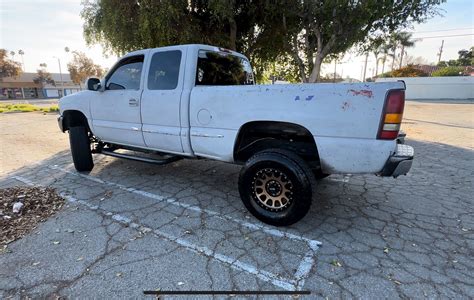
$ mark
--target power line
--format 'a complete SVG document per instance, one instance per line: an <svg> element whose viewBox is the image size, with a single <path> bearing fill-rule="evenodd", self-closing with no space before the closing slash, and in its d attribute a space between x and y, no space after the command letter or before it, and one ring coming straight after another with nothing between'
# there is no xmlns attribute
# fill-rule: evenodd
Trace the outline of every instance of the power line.
<svg viewBox="0 0 474 300"><path fill-rule="evenodd" d="M474 27L469 27L471 28L464 28L448 29L439 30L423 31L417 31L409 32L413 34L419 33L423 33L438 32L452 31L465 30L469 30L474 29Z"/></svg>
<svg viewBox="0 0 474 300"><path fill-rule="evenodd" d="M472 34L465 34L449 35L434 36L422 37L413 37L413 39L421 39L438 38L455 37L466 36L470 36L474 35L474 33L470 33Z"/></svg>

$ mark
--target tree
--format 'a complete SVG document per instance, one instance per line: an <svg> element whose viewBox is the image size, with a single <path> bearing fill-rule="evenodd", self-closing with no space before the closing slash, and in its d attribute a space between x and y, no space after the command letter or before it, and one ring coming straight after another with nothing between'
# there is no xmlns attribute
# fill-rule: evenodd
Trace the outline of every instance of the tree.
<svg viewBox="0 0 474 300"><path fill-rule="evenodd" d="M292 56L291 62L298 68L301 80L305 82L318 82L322 63L325 58L343 53L352 46L366 41L368 37L377 34L384 34L405 28L414 22L422 22L437 12L436 6L445 0L396 1L388 0L337 0L332 1L312 0L207 0L164 0L160 1L146 0L113 0L89 1L85 0L81 16L85 20L84 33L87 43L101 43L106 50L119 54L138 49L188 43L206 43L230 48L244 53L257 63L256 68L257 72L263 69L265 64L273 61L278 57Z"/></svg>
<svg viewBox="0 0 474 300"><path fill-rule="evenodd" d="M439 67L458 66L473 66L474 64L474 58L473 53L474 47L472 47L468 50L463 49L458 51L458 58L457 60L453 59L448 61L440 61L438 64Z"/></svg>
<svg viewBox="0 0 474 300"><path fill-rule="evenodd" d="M67 65L69 73L70 73L71 79L74 83L81 85L88 77L102 77L104 73L104 69L100 65L94 64L93 59L89 58L82 52L77 51L73 51L73 60L69 63Z"/></svg>
<svg viewBox="0 0 474 300"><path fill-rule="evenodd" d="M229 48L235 50L242 50L244 42L247 38L246 34L253 29L255 23L253 19L255 11L251 1L233 0L211 0L207 1L201 0L164 0L160 1L146 0L138 2L134 0L103 0L101 1L84 1L81 16L85 20L84 29L85 38L88 43L101 42L106 49L118 54L138 49L188 43L207 43Z"/></svg>
<svg viewBox="0 0 474 300"><path fill-rule="evenodd" d="M52 79L51 75L46 69L47 65L45 63L41 63L39 69L37 69L37 74L33 79L34 82L43 86L46 84L50 84L54 86L56 85L54 80Z"/></svg>
<svg viewBox="0 0 474 300"><path fill-rule="evenodd" d="M415 45L415 41L413 40L412 39L412 34L407 32L401 32L397 34L397 39L398 43L400 46L401 47L400 60L399 68L402 68L403 62L403 57L405 52L405 48L412 47Z"/></svg>
<svg viewBox="0 0 474 300"><path fill-rule="evenodd" d="M377 35L384 36L391 32L405 28L414 22L422 22L437 12L436 6L443 1L399 1L395 2L390 0L330 1L306 0L304 1L290 1L283 9L285 16L289 15L297 20L289 23L296 24L296 30L289 30L285 40L290 41L290 47L300 65L302 81L318 82L322 60L329 55L342 53L354 45L364 42L370 37ZM304 73L304 69L310 69L309 76ZM282 24L287 23L283 18Z"/></svg>
<svg viewBox="0 0 474 300"><path fill-rule="evenodd" d="M18 77L21 73L22 72L20 63L16 62L11 59L8 58L8 51L5 49L0 49L0 80L5 77Z"/></svg>
<svg viewBox="0 0 474 300"><path fill-rule="evenodd" d="M18 54L21 56L22 62L22 69L24 72L25 68L24 59L23 55L25 54L23 50L19 49L21 50L18 50Z"/></svg>
<svg viewBox="0 0 474 300"><path fill-rule="evenodd" d="M287 56L281 56L283 57L278 57L272 62L265 64L261 72L258 73L256 77L257 82L272 83L276 81L284 81L294 83L300 82L299 72L295 65L291 63L291 57Z"/></svg>
<svg viewBox="0 0 474 300"><path fill-rule="evenodd" d="M465 49L458 51L458 56L459 54L458 61L460 66L470 66L474 65L474 57L473 55L474 47L471 47L470 50L465 50Z"/></svg>
<svg viewBox="0 0 474 300"><path fill-rule="evenodd" d="M375 70L375 76L379 75L378 74L378 70L379 60L385 61L383 57L379 59L379 55L384 52L385 47L386 49L386 44L385 39L381 36L375 36L377 37L373 37L369 38L367 42L361 45L361 49L360 50L361 54L365 54L367 59L370 52L374 54L375 58L376 65Z"/></svg>
<svg viewBox="0 0 474 300"><path fill-rule="evenodd" d="M442 68L432 72L432 76L434 77L449 76L463 76L463 73L465 69L465 67L461 66L448 66L443 68Z"/></svg>
<svg viewBox="0 0 474 300"><path fill-rule="evenodd" d="M386 73L380 75L380 77L424 77L428 76L428 74L422 70L418 69L411 65L408 65L408 66Z"/></svg>

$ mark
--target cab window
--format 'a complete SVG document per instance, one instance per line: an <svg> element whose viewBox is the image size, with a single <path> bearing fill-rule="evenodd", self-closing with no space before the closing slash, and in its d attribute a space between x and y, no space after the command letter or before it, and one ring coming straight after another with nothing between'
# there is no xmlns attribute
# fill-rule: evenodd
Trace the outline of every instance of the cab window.
<svg viewBox="0 0 474 300"><path fill-rule="evenodd" d="M140 87L140 83L144 57L145 56L141 55L136 56L128 57L124 59L118 64L107 78L106 83L106 90L138 90Z"/></svg>
<svg viewBox="0 0 474 300"><path fill-rule="evenodd" d="M198 55L198 59L196 77L196 85L254 85L254 78L251 66L247 59L225 52L207 51L201 50Z"/></svg>
<svg viewBox="0 0 474 300"><path fill-rule="evenodd" d="M150 66L150 70L148 76L148 90L174 90L177 86L178 82L180 65L181 59L181 51L177 50L170 51L158 52L153 55Z"/></svg>

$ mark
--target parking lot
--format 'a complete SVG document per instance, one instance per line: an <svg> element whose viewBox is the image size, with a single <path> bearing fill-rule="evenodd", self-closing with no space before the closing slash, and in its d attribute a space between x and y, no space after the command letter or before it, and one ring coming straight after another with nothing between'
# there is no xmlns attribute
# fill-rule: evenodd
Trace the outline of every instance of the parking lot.
<svg viewBox="0 0 474 300"><path fill-rule="evenodd" d="M20 185L54 186L69 202L62 211L39 226L29 235L9 245L8 250L0 254L0 298L29 296L33 297L62 296L69 298L113 297L128 298L143 297L142 290L307 290L319 298L474 298L474 206L472 181L474 170L474 106L469 100L454 103L408 102L402 129L408 133L407 143L415 147L415 161L411 173L396 179L377 177L373 175L335 175L318 182L310 213L299 223L283 229L263 224L246 212L237 190L238 166L206 160L182 160L162 167L97 155L92 173L77 173L74 169L68 148L67 135L59 132L55 115L35 113L0 115L0 187Z"/></svg>

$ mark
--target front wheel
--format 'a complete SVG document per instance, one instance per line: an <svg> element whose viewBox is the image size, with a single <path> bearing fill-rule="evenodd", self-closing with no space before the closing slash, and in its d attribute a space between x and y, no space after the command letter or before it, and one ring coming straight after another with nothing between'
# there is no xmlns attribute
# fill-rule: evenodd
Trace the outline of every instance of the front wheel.
<svg viewBox="0 0 474 300"><path fill-rule="evenodd" d="M248 210L257 218L265 223L277 226L286 226L295 223L304 217L307 213L311 205L312 195L312 185L314 178L311 170L304 160L297 155L290 151L277 149L271 149L257 153L248 160L240 172L239 183L239 190L242 201Z"/></svg>
<svg viewBox="0 0 474 300"><path fill-rule="evenodd" d="M90 142L86 128L82 126L72 127L69 130L69 136L71 152L74 164L77 171L91 171L94 165L93 162L90 145Z"/></svg>

